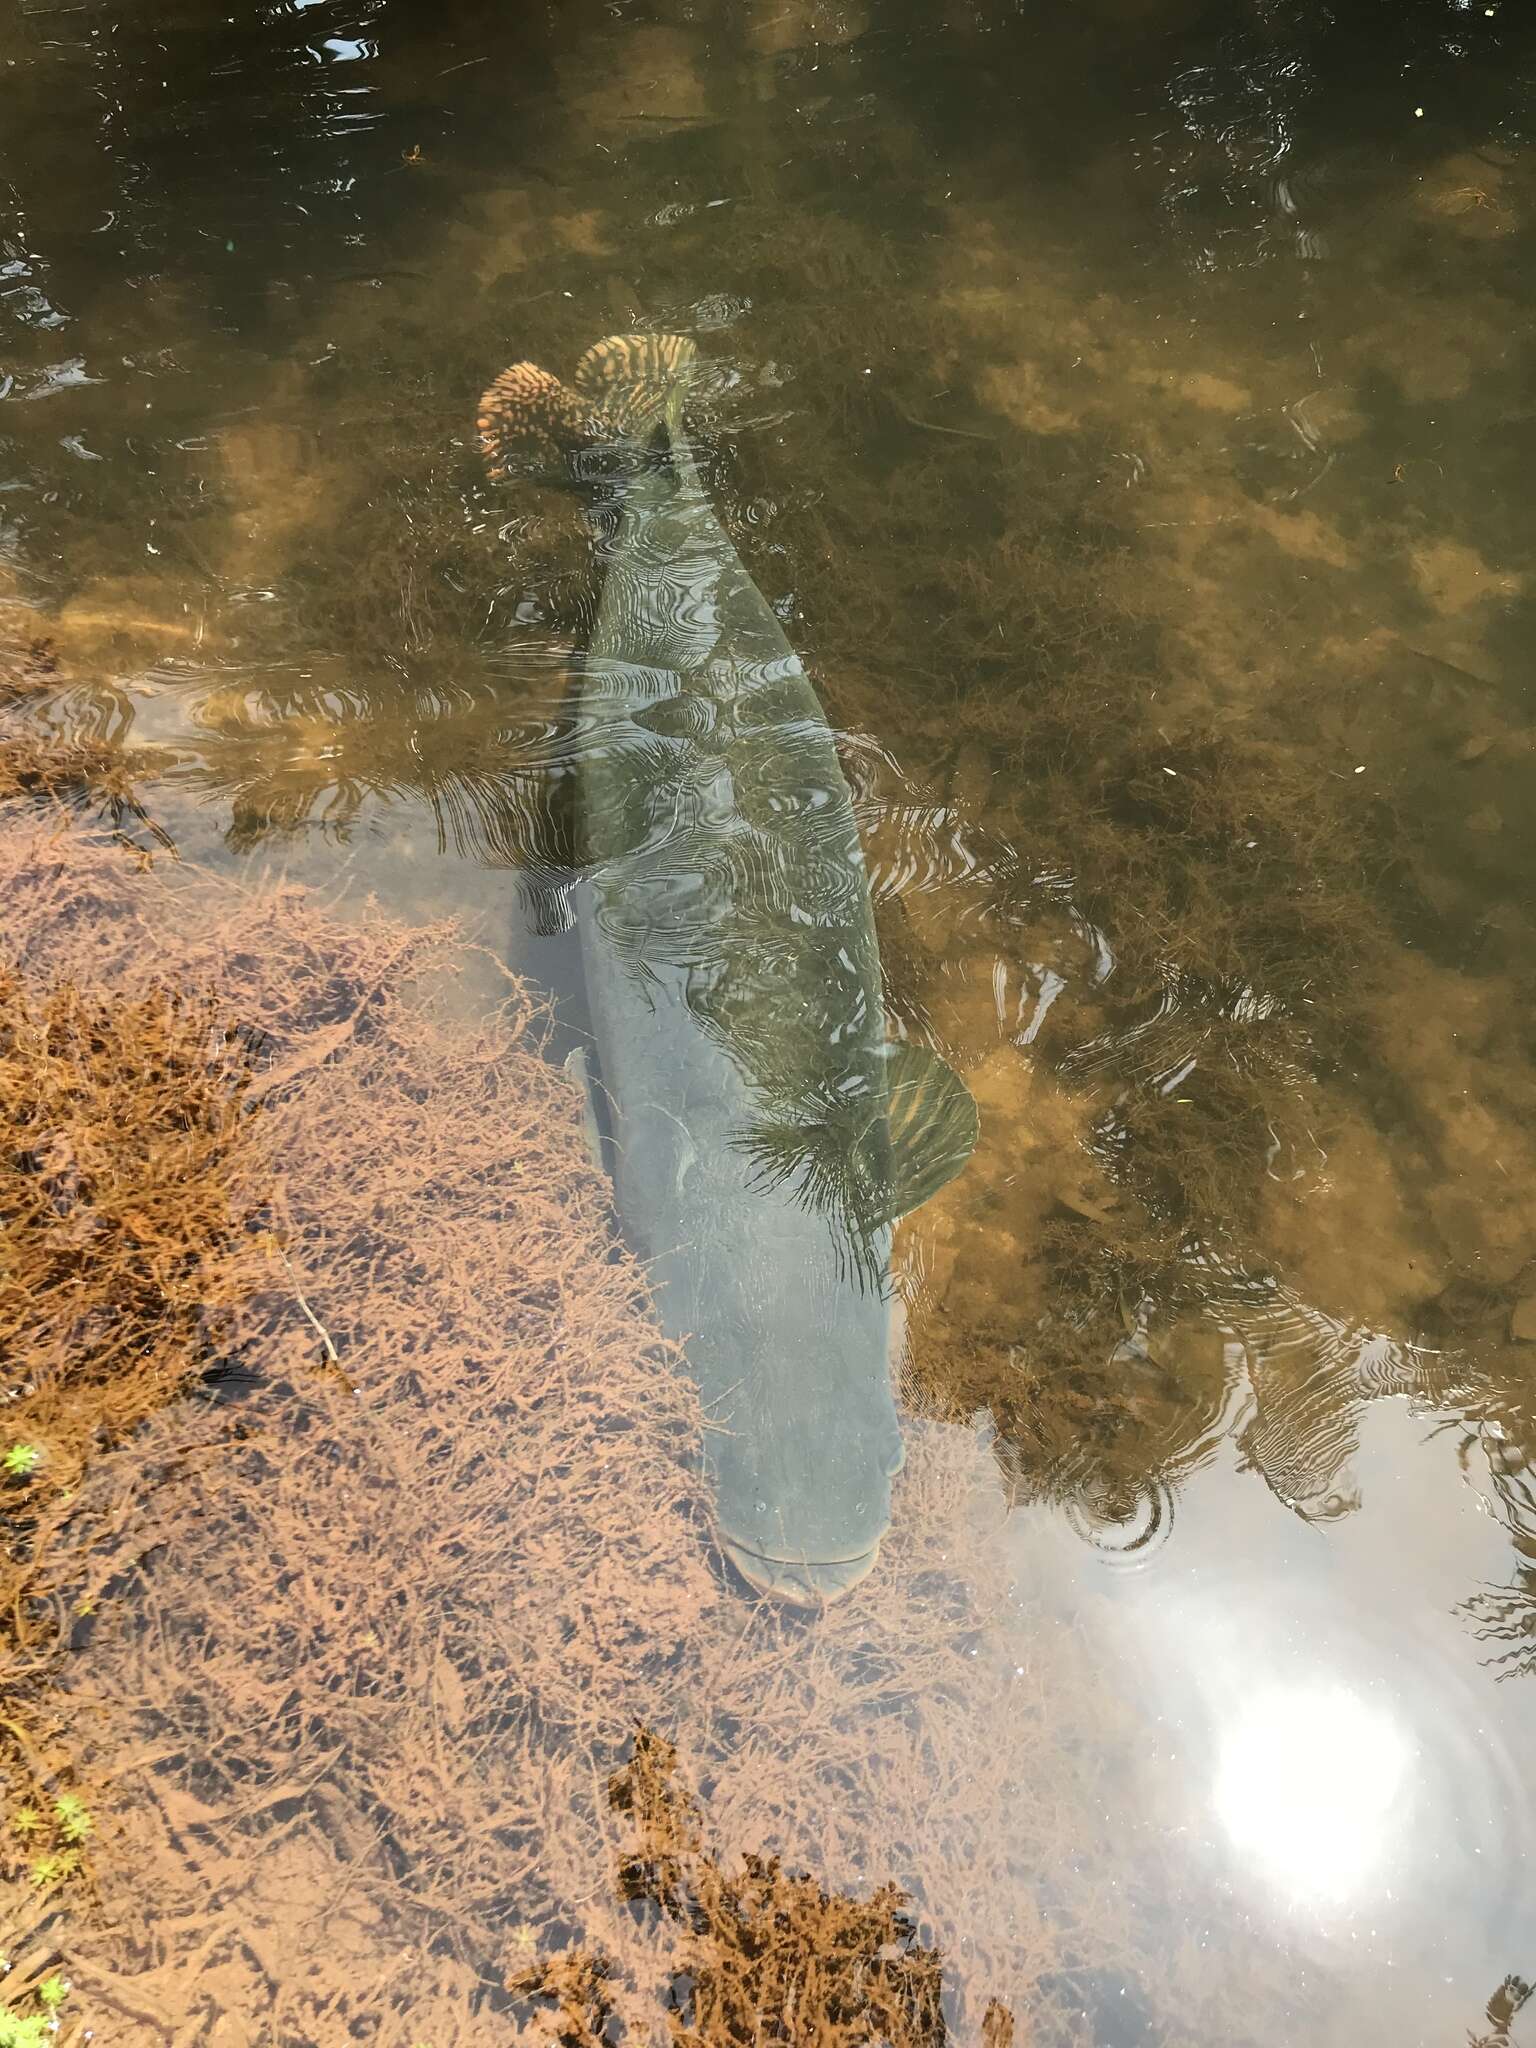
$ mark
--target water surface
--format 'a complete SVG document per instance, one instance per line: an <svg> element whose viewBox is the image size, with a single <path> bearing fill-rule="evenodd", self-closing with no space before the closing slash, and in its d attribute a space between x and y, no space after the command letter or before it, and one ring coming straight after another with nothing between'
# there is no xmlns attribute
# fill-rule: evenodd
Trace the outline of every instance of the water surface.
<svg viewBox="0 0 1536 2048"><path fill-rule="evenodd" d="M562 7L24 5L0 41L0 552L9 625L54 643L54 716L141 749L146 803L188 852L353 879L413 916L453 907L580 1018L579 976L519 878L538 863L540 747L598 589L589 534L569 493L489 486L473 446L475 396L503 363L527 355L564 374L599 334L636 325L691 333L712 366L697 424L732 538L811 670L842 744L872 867L892 1015L964 1071L984 1118L976 1161L904 1234L909 1397L958 1425L982 1416L1006 1490L1020 1633L1055 1628L1094 1643L1106 1696L1059 1702L1086 1742L1110 1710L1134 1725L1111 1831L1128 1874L1172 1811L1181 1879L1138 1930L1143 1953L1187 1960L1221 1923L1219 1973L1259 2040L1535 2039L1503 1980L1536 1975L1536 1894L1525 1851L1536 1781L1536 1107L1532 812L1532 30L1516 7L1105 0L1067 14L976 0ZM1196 2010L1128 1969L1054 1987L1085 2039L1232 2039L1231 2007Z"/></svg>

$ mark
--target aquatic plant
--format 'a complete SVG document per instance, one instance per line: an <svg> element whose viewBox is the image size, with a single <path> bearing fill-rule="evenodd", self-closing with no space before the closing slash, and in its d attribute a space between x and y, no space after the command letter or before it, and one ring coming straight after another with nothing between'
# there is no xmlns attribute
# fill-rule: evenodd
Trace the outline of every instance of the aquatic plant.
<svg viewBox="0 0 1536 2048"><path fill-rule="evenodd" d="M48 1852L33 1859L27 1869L28 1881L36 1891L50 1891L75 1875L81 1867L78 1853L72 1850L58 1850Z"/></svg>
<svg viewBox="0 0 1536 2048"><path fill-rule="evenodd" d="M702 1809L677 1782L678 1756L674 1746L643 1726L635 1735L631 1757L609 1780L608 1801L628 1823L617 1878L620 1897L653 1908L683 1932L666 1998L669 2037L677 2048L718 2048L747 2039L841 2048L878 2043L887 2048L935 2048L948 2038L940 1997L943 1955L921 1941L902 1889L887 1882L865 1899L831 1893L808 1877L789 1877L778 1857L747 1854L734 1874L708 1846ZM617 1970L602 1954L569 1947L541 1958L512 1960L505 1983L519 2001L553 2008L558 2039L568 2048L593 2048L613 2035ZM1011 2040L1013 2015L995 2001L983 2019L987 2042Z"/></svg>
<svg viewBox="0 0 1536 2048"><path fill-rule="evenodd" d="M95 1830L95 1817L77 1795L66 1792L57 1795L48 1814L31 1804L20 1804L10 1818L9 1831L32 1857L32 1870L43 1872L36 1882L50 1882L78 1868L80 1847ZM24 1739L14 1727L11 1734L19 1741Z"/></svg>
<svg viewBox="0 0 1536 2048"><path fill-rule="evenodd" d="M24 2016L0 2006L0 2048L52 2048L53 2030L49 2013Z"/></svg>
<svg viewBox="0 0 1536 2048"><path fill-rule="evenodd" d="M8 1474L62 1489L73 1483L88 1439L117 1439L200 1376L232 1331L232 1312L247 1298L261 1269L244 1235L251 1197L237 1184L257 1048L216 1006L162 987L129 1000L85 995L68 980L38 989L17 977L23 952L13 943L0 979L0 1100L17 1143L3 1162L5 1277L0 1287L0 1329L11 1370L21 1387L8 1412L18 1436L4 1459Z"/></svg>
<svg viewBox="0 0 1536 2048"><path fill-rule="evenodd" d="M128 744L134 707L123 689L94 675L78 676L57 655L52 639L28 635L34 616L21 607L7 607L0 580L0 805L26 804L55 819L103 822L128 842L169 848L169 837L140 800L140 784L167 765L165 753Z"/></svg>
<svg viewBox="0 0 1536 2048"><path fill-rule="evenodd" d="M0 2007L0 2048L73 2048L88 2036L77 2023L67 2028L62 2017L73 1987L60 1968L50 1968L33 1957L14 1967L8 1958L0 1958L0 1969L7 1977L8 1998Z"/></svg>
<svg viewBox="0 0 1536 2048"><path fill-rule="evenodd" d="M8 1777L34 1795L14 1813L8 1832L25 1854L25 1880L35 1891L53 1891L78 1873L95 1818L78 1793L57 1788L68 1754L54 1748L45 1681L64 1647L41 1589L68 1537L79 1486L91 1460L200 1380L219 1343L233 1341L235 1311L263 1275L242 1239L232 1173L244 1130L242 1101L252 1050L204 1007L160 990L132 1003L88 998L67 982L33 990L18 977L14 931L0 975L0 1097L12 1140L0 1165L4 1213L0 1334L15 1381L7 1411L19 1433L0 1461L11 1484L0 1510L7 1539L3 1572L6 1667L0 1686L0 1727Z"/></svg>
<svg viewBox="0 0 1536 2048"><path fill-rule="evenodd" d="M119 831L139 833L164 845L166 837L152 822L138 795L139 785L151 766L147 755L130 753L118 743L74 731L34 729L12 718L0 732L0 802L22 798L50 806L61 806L106 817Z"/></svg>
<svg viewBox="0 0 1536 2048"><path fill-rule="evenodd" d="M77 1845L95 1830L95 1818L75 1794L63 1793L55 1800L53 1811L54 1823L59 1833L67 1843Z"/></svg>
<svg viewBox="0 0 1536 2048"><path fill-rule="evenodd" d="M90 1460L33 1580L52 1613L88 1614L89 1653L48 1669L85 1784L133 1753L156 1761L114 1784L111 1841L92 1849L92 1877L117 1928L72 1928L72 1964L109 1970L116 1997L194 2013L206 1999L325 2045L362 2017L358 1985L411 1948L411 2027L450 2048L469 2039L465 1985L570 1948L606 1959L601 1993L645 2039L694 1923L617 1898L609 1778L623 1767L637 1719L678 1748L717 1870L722 1925L790 1912L803 1928L872 1928L860 1869L887 1870L913 1893L917 1948L945 1953L946 1996L978 2027L992 1998L1044 2015L1071 1996L1049 1980L1061 1954L1131 1953L1120 1902L1137 1887L1104 1801L1097 1750L1060 1750L1039 1703L1056 1686L1086 1698L1087 1680L1009 1653L1004 1558L989 1547L999 1504L986 1449L969 1434L914 1428L888 1557L848 1610L812 1624L744 1605L714 1566L692 1453L698 1408L646 1311L640 1274L615 1250L571 1090L538 1052L546 1018L522 988L501 1017L467 1021L446 995L461 957L449 933L333 916L309 891L245 894L182 865L153 866L22 819L0 824L0 875L18 959L67 979L93 973L101 1006L165 984L215 987L261 1049L244 1097L251 1150L234 1185L259 1191L260 1312L213 1355L211 1381ZM309 1897L331 1914L318 1979L295 1976L283 1928ZM63 1790L43 1779L29 1861L79 1855L55 1830ZM742 1995L789 1995L774 1954L742 1951L728 1979ZM298 1296L330 1335L341 1369L333 1371ZM268 1229L279 1230L287 1263L261 1253ZM70 1715L76 1688L99 1704Z"/></svg>
<svg viewBox="0 0 1536 2048"><path fill-rule="evenodd" d="M95 1829L95 1818L76 1793L60 1792L46 1813L32 1804L21 1804L12 1815L9 1829L21 1858L0 1857L0 1870L8 1866L12 1874L22 1874L33 1891L48 1893L83 1870L83 1845ZM27 1727L47 1718L47 1709L39 1705L36 1683L23 1694L8 1690L0 1697L4 1710L3 1726L13 1749L13 1763L35 1778L54 1775L42 1762Z"/></svg>

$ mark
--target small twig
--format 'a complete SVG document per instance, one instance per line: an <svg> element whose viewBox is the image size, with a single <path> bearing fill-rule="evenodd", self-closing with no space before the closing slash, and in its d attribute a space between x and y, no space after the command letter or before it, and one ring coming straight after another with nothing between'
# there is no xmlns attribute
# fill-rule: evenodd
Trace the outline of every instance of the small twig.
<svg viewBox="0 0 1536 2048"><path fill-rule="evenodd" d="M133 1980L122 1978L91 1958L77 1958L72 1962L72 1973L79 1988L82 1983L91 1998L109 2006L125 2017L151 2029L162 2039L171 2041L175 2029L161 2013L141 2003L130 1994Z"/></svg>
<svg viewBox="0 0 1536 2048"><path fill-rule="evenodd" d="M57 1796L60 1783L57 1773L45 1764L25 1731L13 1720L7 1717L0 1717L0 1728L10 1735L21 1752L34 1783L38 1790L50 1798Z"/></svg>
<svg viewBox="0 0 1536 2048"><path fill-rule="evenodd" d="M273 1237L270 1248L281 1261L288 1276L294 1298L303 1314L318 1336L325 1351L328 1368L335 1373L348 1393L355 1397L358 1391L341 1364L338 1350L328 1330L318 1318L299 1285L299 1278L282 1245Z"/></svg>
<svg viewBox="0 0 1536 2048"><path fill-rule="evenodd" d="M893 407L903 419L917 428L948 435L985 441L995 441L997 436L987 431L946 425L919 418L909 412L896 401L892 400Z"/></svg>
<svg viewBox="0 0 1536 2048"><path fill-rule="evenodd" d="M284 1250L279 1246L277 1250L292 1283L294 1296L304 1315L320 1338L330 1364L340 1367L339 1353L328 1331L315 1314L298 1284L298 1278Z"/></svg>

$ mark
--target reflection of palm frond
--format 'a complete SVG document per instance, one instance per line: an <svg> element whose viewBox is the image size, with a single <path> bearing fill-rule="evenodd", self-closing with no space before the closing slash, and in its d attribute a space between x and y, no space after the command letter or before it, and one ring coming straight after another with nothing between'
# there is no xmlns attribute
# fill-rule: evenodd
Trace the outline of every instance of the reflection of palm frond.
<svg viewBox="0 0 1536 2048"><path fill-rule="evenodd" d="M794 1090L764 1089L765 1110L736 1139L765 1187L786 1189L797 1203L835 1219L857 1265L884 1256L882 1233L963 1169L978 1135L975 1104L963 1082L935 1055L909 1043L871 1044L838 1081L830 1075Z"/></svg>
<svg viewBox="0 0 1536 2048"><path fill-rule="evenodd" d="M363 694L275 683L205 706L205 737L199 747L180 742L181 771L190 781L228 796L235 810L234 838L243 843L313 823L344 837L369 799L424 801L435 815L441 844L464 857L544 875L572 870L635 848L655 830L656 791L667 786L668 742L558 697L533 697L511 709L501 690L434 684L388 715ZM579 845L573 796L579 768L601 754L613 797L604 807L596 844Z"/></svg>
<svg viewBox="0 0 1536 2048"><path fill-rule="evenodd" d="M861 1279L883 1285L885 1264L883 1232L893 1219L893 1194L889 1165L889 1142L882 1097L868 1090L845 1099L830 1086L796 1100L780 1099L734 1139L738 1149L749 1159L762 1189L787 1192L799 1207L827 1217L843 1260Z"/></svg>
<svg viewBox="0 0 1536 2048"><path fill-rule="evenodd" d="M868 1230L891 1220L889 1177L872 1168L869 1157L878 1112L868 1104L860 1117L825 1111L820 1119L809 1104L796 1104L797 1114L769 1115L757 1120L736 1142L753 1163L765 1188L787 1187L805 1207L859 1215Z"/></svg>
<svg viewBox="0 0 1536 2048"><path fill-rule="evenodd" d="M1152 1011L1130 1024L1114 1026L1068 1051L1062 1059L1062 1071L1075 1076L1105 1077L1163 1088L1184 1078L1195 1064L1218 1057L1243 1073L1264 1074L1278 1088L1300 1088L1306 1077L1291 1056L1291 1043L1274 1026L1286 1020L1277 1000L1244 984L1212 985L1164 963L1162 988Z"/></svg>
<svg viewBox="0 0 1536 2048"><path fill-rule="evenodd" d="M1206 1313L1243 1345L1254 1402L1253 1413L1238 1442L1247 1468L1258 1473L1279 1500L1304 1520L1329 1521L1355 1510L1361 1502L1350 1468L1358 1443L1359 1412L1368 1400L1423 1390L1425 1362L1417 1348L1322 1310L1267 1274L1250 1272L1207 1249L1192 1256L1201 1274Z"/></svg>
<svg viewBox="0 0 1536 2048"><path fill-rule="evenodd" d="M538 874L575 865L574 834L569 814L568 790L563 780L520 770L467 769L448 774L423 774L418 788L436 818L440 847L451 846L458 856Z"/></svg>
<svg viewBox="0 0 1536 2048"><path fill-rule="evenodd" d="M1483 1660L1499 1679L1536 1676L1536 1571L1522 1570L1514 1583L1501 1587L1488 1586L1459 1605L1456 1611L1471 1623L1479 1642L1508 1645Z"/></svg>

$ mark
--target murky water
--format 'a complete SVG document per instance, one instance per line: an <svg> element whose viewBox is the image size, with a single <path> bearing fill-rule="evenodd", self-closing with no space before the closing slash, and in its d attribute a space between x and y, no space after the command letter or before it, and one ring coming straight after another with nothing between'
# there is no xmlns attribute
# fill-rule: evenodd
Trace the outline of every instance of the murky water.
<svg viewBox="0 0 1536 2048"><path fill-rule="evenodd" d="M574 494L485 480L474 438L476 396L503 364L526 355L565 375L598 336L635 327L691 334L709 365L696 423L725 526L819 687L855 795L893 1016L964 1075L982 1115L975 1159L898 1237L910 1399L952 1424L983 1424L1011 1506L1005 1538L1024 1642L1055 1631L1090 1643L1101 1692L1056 1701L1077 1742L1117 1742L1100 1885L1135 1890L1137 1954L1169 1963L1061 1972L1054 1999L1098 2042L1536 2040L1506 1979L1536 1977L1536 1503L1536 923L1531 817L1533 29L1517 7L1100 0L1075 12L893 0L498 8L299 4L238 11L23 0L0 43L0 560L9 625L54 643L53 717L133 749L143 803L190 853L351 879L412 916L456 908L583 1023L580 967L536 888L541 747L602 580ZM1154 1900L1132 1882L1154 1833L1176 1872Z"/></svg>

